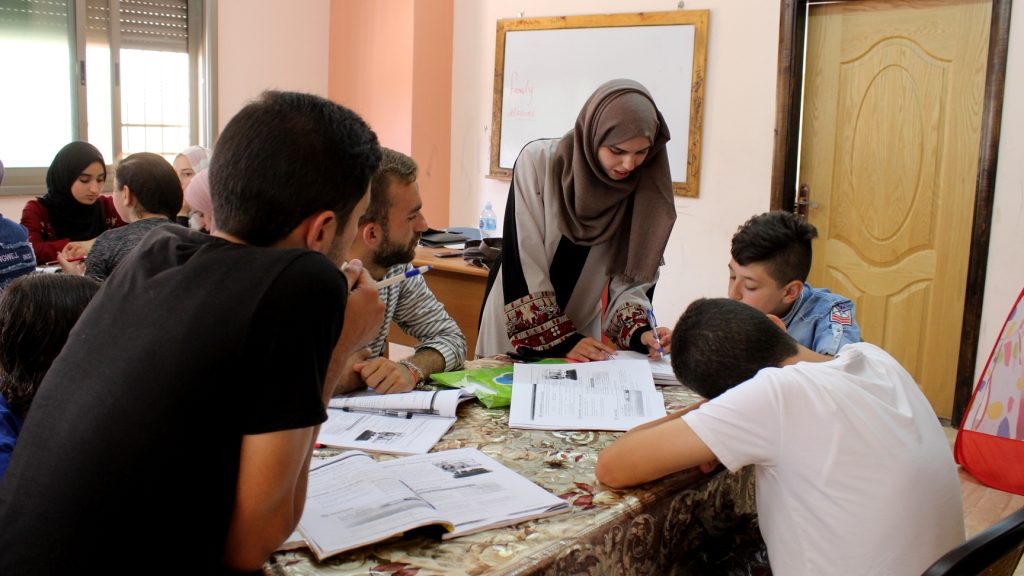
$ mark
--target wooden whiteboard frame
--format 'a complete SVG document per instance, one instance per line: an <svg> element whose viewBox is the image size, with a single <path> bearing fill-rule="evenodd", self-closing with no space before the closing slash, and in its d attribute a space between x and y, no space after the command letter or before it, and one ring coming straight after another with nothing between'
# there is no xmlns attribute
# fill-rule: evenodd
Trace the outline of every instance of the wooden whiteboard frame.
<svg viewBox="0 0 1024 576"><path fill-rule="evenodd" d="M690 89L689 127L687 137L686 182L673 182L673 191L677 196L698 197L701 150L701 141L709 11L704 10L643 13L501 19L497 21L490 163L489 178L511 179L511 167L500 167L502 116L504 100L504 77L506 32L513 31L546 30L577 28L600 28L681 25L694 27L694 36L692 74ZM672 58L670 54L657 57Z"/></svg>

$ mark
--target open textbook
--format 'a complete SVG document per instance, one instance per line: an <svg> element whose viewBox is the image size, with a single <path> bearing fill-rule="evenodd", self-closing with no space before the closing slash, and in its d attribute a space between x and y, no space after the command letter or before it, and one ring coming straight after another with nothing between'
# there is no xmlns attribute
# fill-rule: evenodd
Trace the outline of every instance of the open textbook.
<svg viewBox="0 0 1024 576"><path fill-rule="evenodd" d="M399 394L377 394L372 391L332 398L328 408L328 420L321 425L317 442L325 445L397 454L422 454L428 452L456 422L456 410L459 402L473 398L471 394L458 389L438 391L418 391Z"/></svg>
<svg viewBox="0 0 1024 576"><path fill-rule="evenodd" d="M605 430L622 431L666 415L663 396L655 388L648 363L646 360L616 360L555 365L547 364L516 364L514 368L512 398L509 421L510 428L558 430Z"/></svg>
<svg viewBox="0 0 1024 576"><path fill-rule="evenodd" d="M446 539L560 513L569 510L568 503L475 449L463 448L378 462L365 453L357 451L345 452L310 469L305 507L297 530L319 560L341 552L401 535L418 527L438 525L447 531L441 538Z"/></svg>

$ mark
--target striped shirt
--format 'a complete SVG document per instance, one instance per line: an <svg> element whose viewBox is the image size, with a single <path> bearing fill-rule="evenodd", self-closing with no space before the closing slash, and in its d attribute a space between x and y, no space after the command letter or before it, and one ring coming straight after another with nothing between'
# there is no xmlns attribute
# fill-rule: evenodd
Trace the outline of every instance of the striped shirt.
<svg viewBox="0 0 1024 576"><path fill-rule="evenodd" d="M380 298L385 304L384 321L378 335L369 347L373 357L382 357L392 319L401 330L418 341L415 349L432 348L445 358L445 372L462 368L466 355L466 339L458 325L428 287L422 275L417 275L397 284L386 287L380 291ZM386 271L384 279L402 274L414 266L407 263L393 266Z"/></svg>

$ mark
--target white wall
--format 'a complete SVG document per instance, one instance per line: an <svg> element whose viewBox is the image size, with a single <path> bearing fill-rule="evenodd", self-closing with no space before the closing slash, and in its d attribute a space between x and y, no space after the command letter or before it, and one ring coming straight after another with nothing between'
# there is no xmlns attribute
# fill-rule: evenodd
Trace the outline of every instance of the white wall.
<svg viewBox="0 0 1024 576"><path fill-rule="evenodd" d="M686 2L685 9L711 9L706 77L700 199L677 198L678 217L666 254L654 304L663 323L673 324L688 303L699 296L725 296L731 235L748 217L769 208L780 6L778 0L706 0ZM521 10L527 17L674 10L678 2L661 0L564 0L556 3L543 0L456 0L453 75L453 105L452 152L451 225L474 225L484 202L491 199L501 223L509 182L488 179L496 20L516 17Z"/></svg>
<svg viewBox="0 0 1024 576"><path fill-rule="evenodd" d="M976 382L1009 311L1024 285L1024 194L1024 113L1024 12L1019 5L1011 14L1010 36L996 184L985 292L979 342L977 367L975 377Z"/></svg>
<svg viewBox="0 0 1024 576"><path fill-rule="evenodd" d="M297 2L286 0L218 0L217 27L217 57L218 125L221 129L240 108L267 88L307 92L327 97L330 18L330 0L304 0Z"/></svg>

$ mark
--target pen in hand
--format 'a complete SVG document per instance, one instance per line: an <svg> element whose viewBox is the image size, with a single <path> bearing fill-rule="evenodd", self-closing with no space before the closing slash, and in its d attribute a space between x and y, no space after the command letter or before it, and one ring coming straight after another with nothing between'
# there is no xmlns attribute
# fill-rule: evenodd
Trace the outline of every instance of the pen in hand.
<svg viewBox="0 0 1024 576"><path fill-rule="evenodd" d="M422 274L430 270L432 266L426 265L410 269L403 274L390 277L380 281L377 284L378 289L390 286L404 281L409 278Z"/></svg>
<svg viewBox="0 0 1024 576"><path fill-rule="evenodd" d="M646 311L647 317L654 337L657 344L658 353L664 356L664 351L659 334L654 314L652 308L648 308Z"/></svg>

